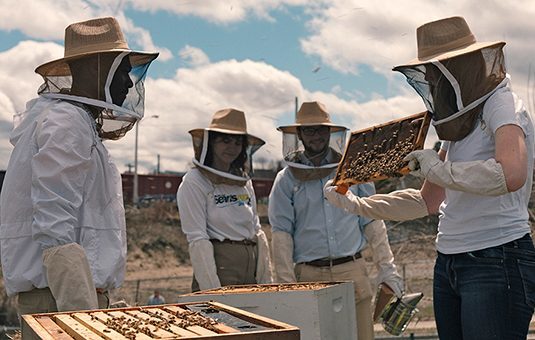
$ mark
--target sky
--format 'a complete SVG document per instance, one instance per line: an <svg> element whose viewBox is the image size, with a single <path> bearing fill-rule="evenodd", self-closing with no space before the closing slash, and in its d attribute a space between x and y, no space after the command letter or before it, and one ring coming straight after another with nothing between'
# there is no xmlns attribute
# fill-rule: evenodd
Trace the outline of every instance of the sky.
<svg viewBox="0 0 535 340"><path fill-rule="evenodd" d="M24 111L26 102L35 97L42 80L34 71L39 64L63 57L64 28L71 23L102 16L115 16L119 22L132 49L161 52L159 58L150 66L146 81L145 117L139 124L138 153L140 174L153 172L159 163L160 171L188 171L193 155L189 130L208 126L214 111L230 107L245 111L249 132L265 140L266 144L255 155L256 167L263 168L282 158L281 134L276 127L294 122L296 103L319 100L327 107L333 121L354 131L423 111L425 107L415 91L392 68L414 58L416 54L416 28L427 22L458 15L465 18L478 41L506 41L506 65L512 80L513 89L532 112L533 101L535 47L533 36L535 29L535 2L531 0L502 1L494 0L410 0L228 0L0 0L0 169L6 169L12 148L9 139L14 114ZM126 172L134 162L135 133L131 131L122 140L105 142L120 172ZM431 148L437 138L431 126L426 143Z"/></svg>

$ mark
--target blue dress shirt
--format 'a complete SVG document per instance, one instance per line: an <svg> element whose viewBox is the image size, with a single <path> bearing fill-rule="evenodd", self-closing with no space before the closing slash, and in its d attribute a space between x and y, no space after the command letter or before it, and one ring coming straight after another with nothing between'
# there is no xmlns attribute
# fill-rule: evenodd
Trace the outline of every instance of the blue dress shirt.
<svg viewBox="0 0 535 340"><path fill-rule="evenodd" d="M323 188L327 181L335 176L335 169L327 176L317 180L301 181L295 178L288 166L278 173L269 197L268 215L272 230L286 232L292 236L294 244L293 259L295 263L307 262L324 258L337 258L353 255L364 248L366 243L363 233L364 226L373 220L367 218L348 213L343 210L332 205L324 198ZM357 196L364 197L376 193L373 183L353 185L350 189ZM275 247L272 251L278 251Z"/></svg>

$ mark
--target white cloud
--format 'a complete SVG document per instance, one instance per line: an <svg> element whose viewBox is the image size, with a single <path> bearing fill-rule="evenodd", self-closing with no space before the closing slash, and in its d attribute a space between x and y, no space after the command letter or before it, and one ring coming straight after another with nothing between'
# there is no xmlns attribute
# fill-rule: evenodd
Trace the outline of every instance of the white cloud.
<svg viewBox="0 0 535 340"><path fill-rule="evenodd" d="M36 95L37 89L42 82L42 78L34 72L35 68L40 64L62 57L63 53L63 47L54 43L41 43L33 41L23 41L9 50L0 53L0 92L7 96L11 100L14 110L18 112L23 110L28 99ZM2 112L0 117L6 120L6 113Z"/></svg>
<svg viewBox="0 0 535 340"><path fill-rule="evenodd" d="M190 66L196 67L204 65L209 64L210 61L208 56L200 49L192 46L187 45L179 51L179 56Z"/></svg>
<svg viewBox="0 0 535 340"><path fill-rule="evenodd" d="M377 72L392 78L391 68L416 57L416 28L427 22L451 16L459 15L464 16L476 37L480 41L506 40L507 44L508 71L512 74L514 83L527 83L527 71L535 53L535 45L531 43L532 33L535 29L535 2L527 0L508 2L490 1L483 4L479 1L453 0L440 2L421 0L414 0L409 3L392 0L381 0L369 2L354 0L331 0L312 10L313 18L306 24L311 34L300 41L304 52L321 59L322 63L344 73L359 74L359 66L367 65Z"/></svg>
<svg viewBox="0 0 535 340"><path fill-rule="evenodd" d="M72 22L80 21L94 16L96 12L86 1L74 0L5 0L0 2L0 29L7 30L19 30L27 36L31 38L53 40L63 40L63 36L64 28Z"/></svg>
<svg viewBox="0 0 535 340"><path fill-rule="evenodd" d="M172 54L166 47L159 47L154 44L150 33L147 29L137 26L129 19L124 16L123 0L100 0L92 1L70 0L6 0L0 2L0 30L17 30L32 39L54 40L63 43L65 29L69 24L90 19L95 17L112 16L117 18L131 48L160 52L159 61L165 61L172 58Z"/></svg>
<svg viewBox="0 0 535 340"><path fill-rule="evenodd" d="M224 24L242 21L248 19L251 14L262 19L272 21L274 20L269 13L274 10L284 10L284 6L309 6L317 2L323 2L316 0L238 0L230 2L217 0L189 1L145 0L131 0L130 2L135 9L142 11L148 11L152 12L159 11L168 11L180 15L186 16L188 15L200 17L208 21L219 24Z"/></svg>

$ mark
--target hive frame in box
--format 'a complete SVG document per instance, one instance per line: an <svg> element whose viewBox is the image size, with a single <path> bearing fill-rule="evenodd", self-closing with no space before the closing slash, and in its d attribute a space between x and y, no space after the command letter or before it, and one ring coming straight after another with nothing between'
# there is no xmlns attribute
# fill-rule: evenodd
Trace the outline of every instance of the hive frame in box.
<svg viewBox="0 0 535 340"><path fill-rule="evenodd" d="M429 112L426 111L391 121L358 131L352 132L343 156L339 164L333 183L345 192L350 185L380 180L392 177L399 177L411 172L402 160L409 152L423 148L431 119ZM396 153L396 148L402 148L401 152ZM411 127L417 129L416 133ZM384 153L378 155L379 151Z"/></svg>
<svg viewBox="0 0 535 340"><path fill-rule="evenodd" d="M215 301L273 319L288 323L298 327L301 332L301 338L309 340L338 340L355 339L357 335L354 289L354 283L350 281L337 281L333 282L309 282L265 284L237 285L211 289L178 296L178 302L204 301L208 300Z"/></svg>
<svg viewBox="0 0 535 340"><path fill-rule="evenodd" d="M252 340L256 339L275 340L299 340L299 328L290 325L216 302L197 302L193 303L171 304L152 306L94 310L22 315L22 339L62 339L66 340L75 339L107 339L120 340L132 338L145 340L159 338L176 339L229 339ZM212 326L204 325L198 325L180 326L178 322L161 323L162 320L173 320L173 315L180 315L185 309L190 312L205 311L204 315L217 314L217 319L212 319ZM113 323L121 322L126 325L129 321L138 322L134 334L127 336L105 322L111 319ZM141 327L150 327L150 334L140 332ZM238 327L230 322L239 323L245 327ZM220 320L231 320L228 324ZM155 321L160 322L156 326Z"/></svg>

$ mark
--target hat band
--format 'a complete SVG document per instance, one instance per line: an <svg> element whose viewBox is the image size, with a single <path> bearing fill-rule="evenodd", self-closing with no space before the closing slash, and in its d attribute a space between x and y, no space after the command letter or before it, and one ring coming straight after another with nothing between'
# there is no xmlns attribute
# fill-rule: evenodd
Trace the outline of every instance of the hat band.
<svg viewBox="0 0 535 340"><path fill-rule="evenodd" d="M232 133L247 134L246 128L235 125L233 125L235 126L218 123L219 124L210 124L209 129L220 130L226 130Z"/></svg>
<svg viewBox="0 0 535 340"><path fill-rule="evenodd" d="M473 34L468 35L463 37L445 44L441 44L440 46L424 47L420 47L418 50L418 59L426 59L435 56L439 54L446 53L454 50L463 48L475 43L477 43Z"/></svg>
<svg viewBox="0 0 535 340"><path fill-rule="evenodd" d="M80 54L95 53L96 50L100 52L108 50L112 51L113 50L129 50L128 44L124 41L116 41L114 42L108 42L96 44L87 45L78 47L70 47L65 49L65 58L75 56Z"/></svg>

